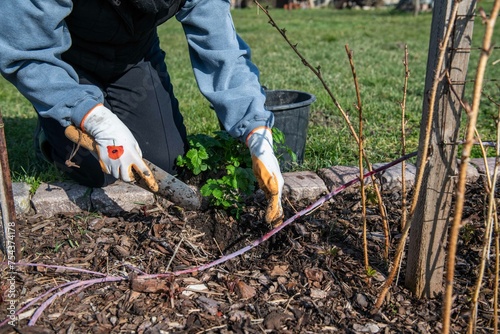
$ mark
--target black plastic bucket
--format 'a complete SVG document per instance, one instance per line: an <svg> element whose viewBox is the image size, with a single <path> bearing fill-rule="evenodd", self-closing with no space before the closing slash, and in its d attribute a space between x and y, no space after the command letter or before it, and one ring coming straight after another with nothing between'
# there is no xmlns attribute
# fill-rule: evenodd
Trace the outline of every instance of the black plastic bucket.
<svg viewBox="0 0 500 334"><path fill-rule="evenodd" d="M279 129L285 135L285 144L290 150L296 154L298 164L303 163L309 118L310 106L316 99L314 95L304 92L292 90L266 90L266 100L265 104L266 108L274 114L275 118L274 127ZM291 166L292 158L285 148L278 150L278 155L283 169L286 170Z"/></svg>

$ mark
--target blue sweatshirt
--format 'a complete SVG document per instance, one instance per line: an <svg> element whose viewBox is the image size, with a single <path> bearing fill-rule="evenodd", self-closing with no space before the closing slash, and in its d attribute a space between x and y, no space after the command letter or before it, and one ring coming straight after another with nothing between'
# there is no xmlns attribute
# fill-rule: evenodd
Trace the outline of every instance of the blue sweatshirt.
<svg viewBox="0 0 500 334"><path fill-rule="evenodd" d="M77 75L72 66L61 59L61 55L71 46L71 36L64 19L72 12L72 0L2 0L2 16L0 20L0 73L9 81L30 101L41 116L56 119L63 127L72 124L79 125L84 115L96 105L104 100L101 90L97 86L79 84ZM265 96L259 82L259 73L257 68L251 61L251 55L249 47L236 33L230 13L230 0L187 0L175 18L181 23L187 39L192 67L200 91L211 103L224 126L233 137L243 140L257 126L273 126L273 114L264 108Z"/></svg>

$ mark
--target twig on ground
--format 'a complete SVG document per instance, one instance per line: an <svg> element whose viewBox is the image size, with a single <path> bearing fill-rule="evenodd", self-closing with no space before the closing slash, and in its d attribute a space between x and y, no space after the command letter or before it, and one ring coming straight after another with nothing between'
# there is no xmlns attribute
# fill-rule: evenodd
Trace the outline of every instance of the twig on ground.
<svg viewBox="0 0 500 334"><path fill-rule="evenodd" d="M166 270L167 271L169 271L171 264L173 260L177 254L178 251L180 246L183 242L184 241L184 237L181 237L181 239L175 248L173 253L167 265Z"/></svg>

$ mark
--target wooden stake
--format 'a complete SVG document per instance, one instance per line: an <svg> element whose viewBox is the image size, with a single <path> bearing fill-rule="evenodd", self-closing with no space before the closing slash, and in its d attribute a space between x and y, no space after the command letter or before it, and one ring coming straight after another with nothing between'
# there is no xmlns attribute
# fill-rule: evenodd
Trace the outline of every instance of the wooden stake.
<svg viewBox="0 0 500 334"><path fill-rule="evenodd" d="M418 298L424 297L433 298L443 291L443 277L445 262L445 251L447 228L451 222L451 205L457 167L457 146L445 144L450 141L455 142L459 134L461 108L460 101L463 94L463 86L455 86L453 90L458 94L454 95L445 77L450 76L451 82L466 80L469 57L469 52L457 52L456 48L470 48L474 21L475 0L465 0L461 1L446 0L435 2L434 6L428 58L420 142L417 163L418 168L415 194L415 198L410 209L411 221L410 239L405 284Z"/></svg>
<svg viewBox="0 0 500 334"><path fill-rule="evenodd" d="M8 154L6 144L4 129L4 124L1 112L0 113L0 159L1 175L0 177L1 185L0 189L2 221L2 237L0 241L2 245L2 249L10 262L12 254L16 263L20 258L20 246L18 229L12 188L12 184L8 159Z"/></svg>

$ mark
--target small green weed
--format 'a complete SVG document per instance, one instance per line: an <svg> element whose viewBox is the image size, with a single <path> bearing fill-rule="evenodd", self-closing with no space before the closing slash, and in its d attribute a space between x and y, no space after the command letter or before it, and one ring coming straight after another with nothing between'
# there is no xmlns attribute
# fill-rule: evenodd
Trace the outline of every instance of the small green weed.
<svg viewBox="0 0 500 334"><path fill-rule="evenodd" d="M69 244L71 248L75 248L79 247L79 244L77 240L67 239L68 243Z"/></svg>
<svg viewBox="0 0 500 334"><path fill-rule="evenodd" d="M339 250L337 247L333 246L330 248L326 248L319 251L320 254L323 254L329 257L331 257L335 258L338 256Z"/></svg>
<svg viewBox="0 0 500 334"><path fill-rule="evenodd" d="M370 278L374 277L377 273L377 270L371 267L368 267L367 270L366 275Z"/></svg>
<svg viewBox="0 0 500 334"><path fill-rule="evenodd" d="M30 193L33 195L43 182L52 182L61 180L65 179L62 173L56 170L55 166L44 167L47 169L40 171L36 169L41 167L33 167L28 170L21 166L20 168L21 172L13 172L13 177L12 175L13 182L23 182L27 183L30 187Z"/></svg>
<svg viewBox="0 0 500 334"><path fill-rule="evenodd" d="M65 244L68 244L70 248L76 248L80 247L80 246L77 240L73 240L69 238L62 241L56 243L56 244L53 251L55 253L59 252Z"/></svg>
<svg viewBox="0 0 500 334"><path fill-rule="evenodd" d="M475 236L475 226L474 228L473 224L467 223L463 225L460 231L460 236L463 241L466 245L469 245L474 238Z"/></svg>
<svg viewBox="0 0 500 334"><path fill-rule="evenodd" d="M62 242L57 242L54 248L54 253L57 253L60 249L66 242L67 241L60 241Z"/></svg>
<svg viewBox="0 0 500 334"><path fill-rule="evenodd" d="M374 185L367 185L369 186L365 186L365 191L366 201L367 205L371 206L375 206L378 204L378 200L377 195L373 186Z"/></svg>

